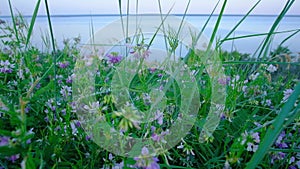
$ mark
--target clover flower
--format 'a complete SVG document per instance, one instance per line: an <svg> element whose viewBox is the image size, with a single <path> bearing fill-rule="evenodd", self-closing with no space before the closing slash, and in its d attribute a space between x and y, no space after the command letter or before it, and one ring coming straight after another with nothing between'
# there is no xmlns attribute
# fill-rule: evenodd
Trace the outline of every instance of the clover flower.
<svg viewBox="0 0 300 169"><path fill-rule="evenodd" d="M152 53L148 50L148 45L146 44L141 43L143 44L137 44L137 45L132 47L133 50L130 53L136 58L141 58L146 59L144 58L150 57L148 56Z"/></svg>
<svg viewBox="0 0 300 169"><path fill-rule="evenodd" d="M277 72L277 67L271 64L271 65L268 66L267 71L271 73L275 72L276 70Z"/></svg>
<svg viewBox="0 0 300 169"><path fill-rule="evenodd" d="M0 136L0 147L3 146L7 146L9 143L10 138L6 136L2 136L1 138Z"/></svg>
<svg viewBox="0 0 300 169"><path fill-rule="evenodd" d="M13 155L9 157L6 158L13 163L14 163L20 158L20 154L16 154L14 155Z"/></svg>
<svg viewBox="0 0 300 169"><path fill-rule="evenodd" d="M188 145L184 140L185 139L181 138L182 141L178 147L177 145L177 149L183 149L183 152L186 152L187 155L191 155L190 154L194 156L196 154L194 154L192 146Z"/></svg>
<svg viewBox="0 0 300 169"><path fill-rule="evenodd" d="M157 142L161 142L160 141L164 143L166 143L166 140L164 140L164 136L170 134L169 130L165 130L167 131L160 132L162 133L160 134L153 133L151 136L152 140Z"/></svg>
<svg viewBox="0 0 300 169"><path fill-rule="evenodd" d="M68 61L64 61L66 62L58 62L59 69L60 68L65 69L66 68L70 65Z"/></svg>
<svg viewBox="0 0 300 169"><path fill-rule="evenodd" d="M281 102L282 103L286 102L290 96L293 92L293 90L291 89L287 89L283 92L284 94L284 96Z"/></svg>
<svg viewBox="0 0 300 169"><path fill-rule="evenodd" d="M108 62L112 64L116 64L120 62L122 60L122 56L120 55L116 52L111 52L111 53L106 55L107 59L108 57Z"/></svg>
<svg viewBox="0 0 300 169"><path fill-rule="evenodd" d="M3 73L12 73L12 72L15 67L15 65L10 63L8 60L4 61L1 60L0 63L0 72Z"/></svg>
<svg viewBox="0 0 300 169"><path fill-rule="evenodd" d="M72 88L68 86L62 86L61 90L60 91L60 92L65 99L67 96L71 96L72 90Z"/></svg>
<svg viewBox="0 0 300 169"><path fill-rule="evenodd" d="M222 85L226 85L230 82L231 78L229 77L225 77L227 78L220 78L218 79L218 83Z"/></svg>
<svg viewBox="0 0 300 169"><path fill-rule="evenodd" d="M137 163L133 166L139 167L145 169L160 169L160 167L158 163L156 162L160 161L157 159L159 158L153 157L149 154L149 151L147 147L143 147L141 153L141 155L137 157L134 157L134 159L136 162Z"/></svg>
<svg viewBox="0 0 300 169"><path fill-rule="evenodd" d="M249 77L249 79L253 81L257 79L260 74L261 73L254 73L256 74L251 74Z"/></svg>

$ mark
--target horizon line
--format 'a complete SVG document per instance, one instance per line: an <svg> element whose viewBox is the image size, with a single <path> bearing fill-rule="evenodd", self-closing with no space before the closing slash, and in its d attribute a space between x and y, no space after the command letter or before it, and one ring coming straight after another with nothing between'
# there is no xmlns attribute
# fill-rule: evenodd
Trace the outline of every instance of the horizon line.
<svg viewBox="0 0 300 169"><path fill-rule="evenodd" d="M144 13L146 14L121 14L123 15L119 14L61 14L49 15L52 17L79 17L96 16L142 16L159 15L184 16L210 16L211 14L158 14L152 13L154 14L148 13ZM247 16L267 17L270 17L279 16L275 14L252 14ZM223 14L223 16L246 16L243 14ZM300 14L289 14L284 16L291 17L300 17ZM0 14L0 17L6 17L4 18L11 17L11 15L7 15L1 16ZM47 15L37 15L37 17L47 17ZM32 15L23 15L23 17L32 17ZM219 14L212 14L213 17L214 16L219 16Z"/></svg>

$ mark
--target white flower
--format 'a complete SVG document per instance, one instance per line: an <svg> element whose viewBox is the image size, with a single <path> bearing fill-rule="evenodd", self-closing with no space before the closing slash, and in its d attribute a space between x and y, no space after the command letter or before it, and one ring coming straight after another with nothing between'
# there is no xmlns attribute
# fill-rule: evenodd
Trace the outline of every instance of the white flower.
<svg viewBox="0 0 300 169"><path fill-rule="evenodd" d="M275 72L276 70L277 72L277 67L271 64L271 65L268 66L267 71L271 73Z"/></svg>
<svg viewBox="0 0 300 169"><path fill-rule="evenodd" d="M257 74L251 74L249 78L250 80L254 80L257 79L258 75L259 77L259 73L255 73Z"/></svg>
<svg viewBox="0 0 300 169"><path fill-rule="evenodd" d="M293 90L291 89L286 89L284 92L284 96L281 102L282 103L286 102L290 96L293 92Z"/></svg>

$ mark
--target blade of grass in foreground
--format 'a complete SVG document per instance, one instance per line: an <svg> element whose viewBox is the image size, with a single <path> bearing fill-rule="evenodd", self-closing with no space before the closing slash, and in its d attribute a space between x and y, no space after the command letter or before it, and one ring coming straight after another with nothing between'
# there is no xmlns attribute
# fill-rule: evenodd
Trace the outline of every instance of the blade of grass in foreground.
<svg viewBox="0 0 300 169"><path fill-rule="evenodd" d="M286 118L288 118L289 114L293 109L296 101L300 94L300 84L299 82L294 91L288 100L284 105L282 109L278 115L274 120L274 122L271 127L267 130L266 134L259 146L257 151L254 154L249 163L247 163L247 169L252 169L256 168L256 167L264 157L279 135L284 128L284 126L289 125L285 123ZM289 118L289 122L293 121L295 119L291 119L297 117L296 115ZM300 112L296 110L295 113L299 113ZM298 105L296 109L300 109L299 108L299 105Z"/></svg>
<svg viewBox="0 0 300 169"><path fill-rule="evenodd" d="M31 22L29 27L27 36L26 41L25 48L27 48L30 40L31 34L32 36L33 29L36 19L40 5L41 0L38 0L34 10L34 12L32 16Z"/></svg>

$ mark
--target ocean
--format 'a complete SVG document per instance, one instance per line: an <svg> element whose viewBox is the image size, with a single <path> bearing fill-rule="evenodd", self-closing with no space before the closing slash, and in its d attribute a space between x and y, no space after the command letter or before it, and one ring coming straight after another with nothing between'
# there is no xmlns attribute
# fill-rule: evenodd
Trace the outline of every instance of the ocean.
<svg viewBox="0 0 300 169"><path fill-rule="evenodd" d="M52 24L54 32L54 36L57 42L58 47L63 47L63 40L67 38L73 38L79 36L81 37L81 42L83 43L87 42L91 34L92 27L95 32L114 21L120 19L120 16L116 15L96 15L92 16L86 15L78 15L74 16L52 16ZM236 37L262 33L267 33L276 19L276 16L261 16L248 16L235 32L232 36ZM222 49L229 51L236 50L245 53L254 53L266 36L262 36L260 37L255 37L239 39L232 41L225 42L222 46ZM41 35L49 33L47 17L45 16L38 16L36 22L32 42L36 47L43 48ZM216 38L221 39L225 37L243 17L238 15L225 15L223 17L218 30ZM282 31L300 29L300 16L285 16L276 31ZM209 16L207 15L187 15L185 19L190 23L200 30L201 30ZM295 53L300 52L300 34L297 34L283 44ZM218 17L216 14L211 19L203 33L208 37L210 37ZM271 45L274 50L283 40L291 34L291 33L276 34ZM10 21L9 17L0 17L3 20ZM25 15L25 19L30 22L31 17ZM177 15L179 19L183 16Z"/></svg>

